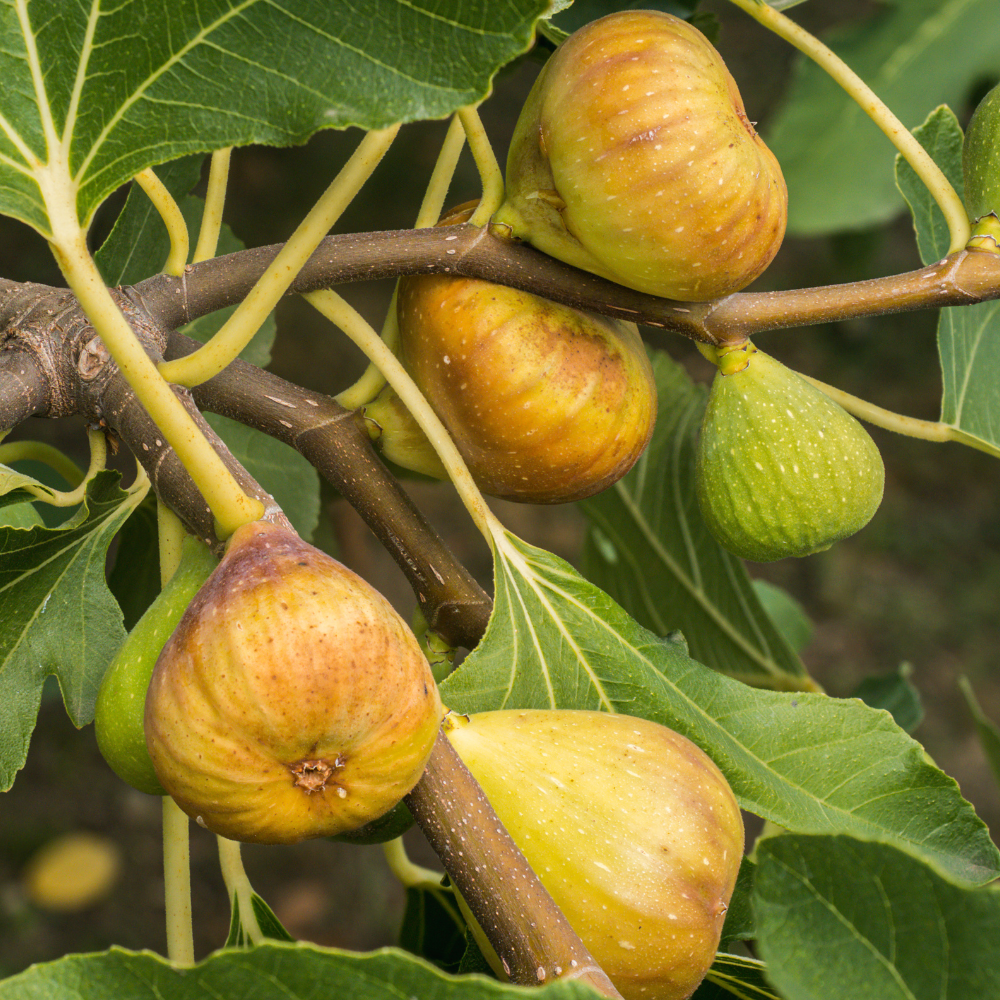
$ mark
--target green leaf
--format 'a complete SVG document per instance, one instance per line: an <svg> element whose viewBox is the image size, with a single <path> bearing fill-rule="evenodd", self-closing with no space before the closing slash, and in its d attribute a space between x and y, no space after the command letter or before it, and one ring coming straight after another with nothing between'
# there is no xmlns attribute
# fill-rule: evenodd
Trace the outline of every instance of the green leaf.
<svg viewBox="0 0 1000 1000"><path fill-rule="evenodd" d="M363 5L300 0L291 5L264 0L127 0L114 4L35 0L31 4L5 5L0 16L0 75L4 81L3 129L0 135L0 211L21 219L45 235L51 234L46 203L63 207L73 198L79 220L85 225L107 195L144 168L192 153L251 143L286 145L302 143L321 128L382 128L396 122L441 117L486 95L495 72L529 46L535 19L546 10L545 0L450 0L445 9L401 0L370 0Z"/></svg>
<svg viewBox="0 0 1000 1000"><path fill-rule="evenodd" d="M161 590L156 502L151 498L140 504L124 524L116 539L117 545L114 564L108 576L108 584L123 613L123 626L129 632Z"/></svg>
<svg viewBox="0 0 1000 1000"><path fill-rule="evenodd" d="M781 164L789 188L789 234L812 235L865 227L891 219L903 208L893 182L893 146L855 102L816 64L802 59L786 100L766 139ZM943 103L960 108L974 82L995 72L1000 59L1000 33L983 27L995 23L996 0L893 0L865 22L842 29L825 40L910 129L921 123L929 110Z"/></svg>
<svg viewBox="0 0 1000 1000"><path fill-rule="evenodd" d="M63 528L0 529L0 600L4 609L0 624L0 790L8 789L25 760L45 678L52 674L58 678L66 708L74 724L79 727L92 721L97 691L105 669L125 636L121 612L105 581L106 554L110 541L145 493L123 491L118 487L119 473L100 472L88 486L85 504Z"/></svg>
<svg viewBox="0 0 1000 1000"><path fill-rule="evenodd" d="M400 931L399 944L406 951L424 958L449 972L457 972L466 952L466 926L451 892L442 888L433 890L419 887L408 887L406 891L406 903Z"/></svg>
<svg viewBox="0 0 1000 1000"><path fill-rule="evenodd" d="M288 933L265 900L256 893L251 894L251 903L258 928L266 939L282 942L292 942L296 940ZM252 947L252 942L242 922L239 905L234 899L231 908L231 919L229 933L225 947Z"/></svg>
<svg viewBox="0 0 1000 1000"><path fill-rule="evenodd" d="M733 996L740 1000L781 1000L768 981L764 963L756 959L723 953L718 953L703 982L693 996L691 1000L730 1000Z"/></svg>
<svg viewBox="0 0 1000 1000"><path fill-rule="evenodd" d="M754 921L751 901L756 865L749 857L744 856L742 860L733 894L726 912L725 921L720 941L723 946L729 942L754 939L755 935Z"/></svg>
<svg viewBox="0 0 1000 1000"><path fill-rule="evenodd" d="M107 286L132 285L161 271L170 251L170 240L165 224L150 199L138 184L133 182L125 203L109 235L93 257ZM156 175L177 202L184 199L200 179L204 156L196 154L158 166ZM197 228L191 229L189 224L189 234L192 246L197 237Z"/></svg>
<svg viewBox="0 0 1000 1000"><path fill-rule="evenodd" d="M938 261L946 256L950 247L950 233L943 213L927 187L907 161L897 154L895 167L897 186L911 210L921 259L925 265ZM962 160L963 133L954 112L945 105L933 110L923 124L913 130L913 134L936 162L961 198L964 191Z"/></svg>
<svg viewBox="0 0 1000 1000"><path fill-rule="evenodd" d="M941 310L938 327L938 341L943 383L941 421L954 427L967 437L966 443L975 445L979 442L995 449L1000 448L1000 398L997 393L995 373L1000 369L1000 300ZM900 162L897 166L897 182L912 210L922 260L927 264L937 261L947 253L949 242L944 218L923 184L907 164ZM954 115L948 108L939 108L914 133L935 159L959 194L964 192L961 160L962 132Z"/></svg>
<svg viewBox="0 0 1000 1000"><path fill-rule="evenodd" d="M18 494L14 494L8 503L3 502L7 497L0 498L0 526L6 525L15 528L27 529L37 526L41 526L44 522L32 502L18 498Z"/></svg>
<svg viewBox="0 0 1000 1000"><path fill-rule="evenodd" d="M800 689L812 685L800 660L763 607L741 561L724 550L709 532L699 512L694 486L695 444L706 401L705 388L693 384L683 369L661 351L652 355L658 398L658 414L652 441L632 471L614 486L578 505L596 529L589 533L582 557L583 574L613 597L645 627L660 635L681 628L694 658L719 671L750 683L786 689Z"/></svg>
<svg viewBox="0 0 1000 1000"><path fill-rule="evenodd" d="M923 708L919 693L909 680L909 676L912 669L909 664L903 664L898 672L894 674L868 677L861 681L851 696L858 697L870 707L889 711L898 726L908 732L912 732L923 719Z"/></svg>
<svg viewBox="0 0 1000 1000"><path fill-rule="evenodd" d="M983 713L970 683L967 678L963 677L959 679L959 685L974 720L978 737L996 783L1000 787L1000 729Z"/></svg>
<svg viewBox="0 0 1000 1000"><path fill-rule="evenodd" d="M496 528L494 535L495 605L484 639L440 688L443 702L456 711L473 712L507 708L563 708L618 711L656 721L692 739L718 764L743 807L791 831L839 833L904 845L960 879L979 884L997 876L1000 857L984 824L961 797L955 781L925 761L922 747L900 730L886 713L873 711L856 700L841 700L815 694L786 694L752 688L696 663L677 639L661 639L635 622L616 603L557 557Z"/></svg>
<svg viewBox="0 0 1000 1000"><path fill-rule="evenodd" d="M421 960L393 948L360 954L304 944L271 943L251 949L218 951L192 968L176 968L158 955L113 948L106 953L70 956L34 967L0 982L0 1000L105 1000L123 996L131 1000L230 1000L245 997L255 1000L317 1000L336 997L352 1000L482 1000L525 997L525 990L480 976L452 977ZM597 995L588 987L576 982L558 982L531 989L530 996L545 1000L591 1000Z"/></svg>
<svg viewBox="0 0 1000 1000"><path fill-rule="evenodd" d="M1000 995L1000 895L995 890L962 888L906 853L883 844L861 843L842 837L781 836L764 841L759 847L754 900L760 953L767 963L768 975L787 1000L897 1000L934 997L943 1000L979 1000Z"/></svg>
<svg viewBox="0 0 1000 1000"><path fill-rule="evenodd" d="M801 653L813 638L813 625L801 604L785 590L762 579L753 579L752 584L755 593L762 606L795 653Z"/></svg>
<svg viewBox="0 0 1000 1000"><path fill-rule="evenodd" d="M235 457L244 467L274 498L286 514L301 537L309 540L319 521L319 478L313 466L294 449L268 435L216 414L206 414L206 420L225 442Z"/></svg>

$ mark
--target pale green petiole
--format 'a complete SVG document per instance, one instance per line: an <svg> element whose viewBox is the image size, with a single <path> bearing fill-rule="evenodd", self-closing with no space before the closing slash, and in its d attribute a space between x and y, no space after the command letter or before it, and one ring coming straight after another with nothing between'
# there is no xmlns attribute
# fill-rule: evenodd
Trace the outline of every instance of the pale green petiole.
<svg viewBox="0 0 1000 1000"><path fill-rule="evenodd" d="M184 272L189 251L189 233L182 213L176 201L150 167L135 175L134 179L147 195L166 226L170 242L170 250L163 272L178 277Z"/></svg>
<svg viewBox="0 0 1000 1000"><path fill-rule="evenodd" d="M829 48L790 19L762 0L730 0L756 20L814 60L853 98L890 140L922 180L944 214L950 233L949 255L963 249L969 241L970 225L964 205L945 175L918 141L862 79Z"/></svg>

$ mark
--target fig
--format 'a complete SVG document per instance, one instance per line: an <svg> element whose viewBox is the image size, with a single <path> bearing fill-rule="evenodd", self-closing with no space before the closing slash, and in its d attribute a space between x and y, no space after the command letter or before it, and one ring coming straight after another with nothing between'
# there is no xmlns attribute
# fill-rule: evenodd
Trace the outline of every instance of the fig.
<svg viewBox="0 0 1000 1000"><path fill-rule="evenodd" d="M146 694L157 658L191 600L219 562L205 544L192 536L187 536L182 543L181 560L175 572L128 635L106 671L97 697L95 713L95 734L100 751L115 773L135 789L151 794L165 794L153 768L146 745L143 722Z"/></svg>
<svg viewBox="0 0 1000 1000"><path fill-rule="evenodd" d="M878 448L860 423L829 397L793 371L748 343L722 357L719 372L715 375L703 421L696 456L696 491L701 513L710 531L724 548L742 558L762 563L819 552L864 528L879 507L884 489L884 467Z"/></svg>
<svg viewBox="0 0 1000 1000"><path fill-rule="evenodd" d="M192 601L156 663L145 706L145 735L159 782L185 812L206 828L231 840L276 844L338 834L366 825L392 809L420 778L444 713L434 680L413 634L388 602L364 580L284 527L259 521L236 530L221 562Z"/></svg>
<svg viewBox="0 0 1000 1000"><path fill-rule="evenodd" d="M977 107L966 130L963 148L963 166L966 205L971 219L975 221L992 213L1000 214L1000 84L991 89Z"/></svg>
<svg viewBox="0 0 1000 1000"><path fill-rule="evenodd" d="M446 718L444 731L539 878L625 1000L680 1000L694 992L714 958L743 853L744 831L740 810L725 778L707 755L686 738L661 725L625 715L569 710L494 711ZM474 920L469 925L496 973L503 977L502 966Z"/></svg>
<svg viewBox="0 0 1000 1000"><path fill-rule="evenodd" d="M515 238L529 242L544 253L632 288L677 300L702 301L721 297L745 287L765 270L781 245L787 218L787 190L778 162L748 120L737 86L717 51L699 30L678 17L654 11L621 11L584 26L559 45L542 70L519 116L506 163L506 200L492 220Z"/></svg>
<svg viewBox="0 0 1000 1000"><path fill-rule="evenodd" d="M437 275L401 278L397 302L402 362L446 426L482 491L497 497L530 503L559 503L582 499L611 486L635 464L651 438L656 412L656 392L650 363L635 325L570 308L512 288L479 280ZM454 222L464 221L469 212L449 218Z"/></svg>

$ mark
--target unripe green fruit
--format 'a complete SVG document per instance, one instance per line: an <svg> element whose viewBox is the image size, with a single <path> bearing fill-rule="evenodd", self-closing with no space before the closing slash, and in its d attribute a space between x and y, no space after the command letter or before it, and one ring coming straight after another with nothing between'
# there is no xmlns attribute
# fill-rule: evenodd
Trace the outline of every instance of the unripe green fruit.
<svg viewBox="0 0 1000 1000"><path fill-rule="evenodd" d="M173 575L128 635L106 671L97 698L95 712L95 734L100 751L113 770L132 787L150 794L165 794L153 768L146 745L143 724L146 694L157 658L191 600L218 563L206 545L192 536L184 538L180 563Z"/></svg>
<svg viewBox="0 0 1000 1000"><path fill-rule="evenodd" d="M696 491L704 521L721 545L735 555L758 562L768 562L790 556L803 556L822 551L866 526L880 504L884 486L884 467L877 446L858 421L820 390L771 357L747 343L742 368L732 363L735 352L715 377L705 414L697 450Z"/></svg>
<svg viewBox="0 0 1000 1000"><path fill-rule="evenodd" d="M699 30L679 18L653 11L625 11L593 21L569 37L546 63L524 106L513 137L507 164L507 200L492 220L549 255L638 290L679 300L702 301L724 296L748 285L767 267L783 241L787 214L787 192L779 165L749 122L735 83L718 53Z"/></svg>
<svg viewBox="0 0 1000 1000"><path fill-rule="evenodd" d="M402 278L397 299L402 361L450 433L479 487L489 495L531 503L559 503L581 499L603 490L625 475L643 452L651 436L656 414L656 393L651 366L636 325L566 307L519 290L473 279L433 275Z"/></svg>
<svg viewBox="0 0 1000 1000"><path fill-rule="evenodd" d="M159 781L185 812L208 829L232 840L277 844L351 831L387 813L417 783L431 750L443 712L433 676L413 634L387 601L362 579L285 528L258 521L236 530L220 565L195 597L158 659L146 701L145 726L148 747Z"/></svg>
<svg viewBox="0 0 1000 1000"><path fill-rule="evenodd" d="M1000 83L983 98L976 109L968 125L963 146L963 168L965 183L965 201L971 219L976 220L991 213L1000 214Z"/></svg>
<svg viewBox="0 0 1000 1000"><path fill-rule="evenodd" d="M692 994L713 961L743 853L744 833L740 810L726 780L712 761L692 742L665 727L633 717L586 711L535 710L486 712L467 717L448 715L444 731L537 875L592 954L626 1000L680 1000ZM477 924L469 924L498 975L503 969Z"/></svg>

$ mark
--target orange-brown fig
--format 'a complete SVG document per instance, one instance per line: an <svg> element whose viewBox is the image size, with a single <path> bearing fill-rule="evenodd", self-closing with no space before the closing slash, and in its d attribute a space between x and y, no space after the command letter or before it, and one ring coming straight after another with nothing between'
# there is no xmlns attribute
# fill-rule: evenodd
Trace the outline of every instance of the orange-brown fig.
<svg viewBox="0 0 1000 1000"><path fill-rule="evenodd" d="M623 11L592 22L570 36L547 61L522 110L508 154L506 201L493 218L513 235L552 256L638 290L678 300L701 301L714 299L744 288L768 266L783 240L787 214L787 191L778 162L748 120L737 86L717 51L699 30L675 16L654 11Z"/></svg>
<svg viewBox="0 0 1000 1000"><path fill-rule="evenodd" d="M534 710L487 712L446 718L444 731L520 849L577 934L626 1000L683 1000L696 989L714 958L743 855L744 831L740 810L725 778L708 756L688 739L662 725L629 716L587 711ZM503 976L502 965L474 920L469 924L492 967Z"/></svg>
<svg viewBox="0 0 1000 1000"><path fill-rule="evenodd" d="M354 830L388 812L416 784L428 759L443 713L434 678L411 630L383 597L358 576L287 529L259 521L237 529L220 564L195 597L159 657L147 695L145 715L147 746L159 781L185 812L206 828L229 839L270 844L287 843Z"/></svg>
<svg viewBox="0 0 1000 1000"><path fill-rule="evenodd" d="M447 428L480 488L490 495L523 502L558 503L581 499L603 490L625 475L643 452L652 433L656 412L656 392L650 363L635 325L570 308L519 290L473 279L433 275L401 279L397 306L403 363ZM467 214L447 217L445 223L463 221Z"/></svg>

